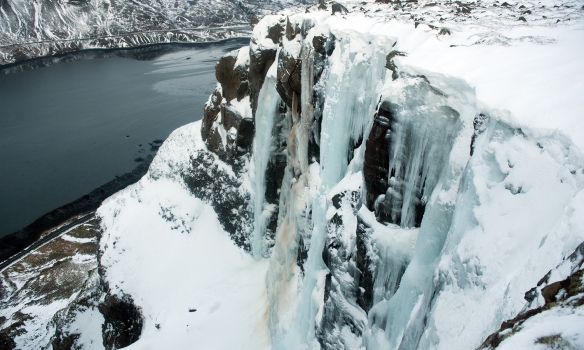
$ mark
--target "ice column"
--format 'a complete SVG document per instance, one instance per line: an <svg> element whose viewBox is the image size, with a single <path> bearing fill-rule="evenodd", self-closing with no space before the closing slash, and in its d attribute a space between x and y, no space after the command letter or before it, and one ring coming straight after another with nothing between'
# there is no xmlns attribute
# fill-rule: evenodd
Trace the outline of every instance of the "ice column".
<svg viewBox="0 0 584 350"><path fill-rule="evenodd" d="M388 294L389 299L378 302L370 311L369 316L373 337L366 336L365 343L369 349L416 349L426 326L425 321L431 305L435 287L433 281L436 259L440 255L451 226L452 218L462 172L469 156L469 141L471 137L470 122L477 111L474 106L474 92L467 85L437 74L429 77L402 77L402 82L386 97L395 107L395 121L392 125L392 138L390 160L390 171L388 197L394 192L392 202L402 204L394 207L400 211L402 226L409 226L413 221L413 196L428 201L420 227L413 258L404 273L395 295ZM381 330L382 336L376 330Z"/></svg>
<svg viewBox="0 0 584 350"><path fill-rule="evenodd" d="M272 132L276 118L278 105L280 98L276 90L276 84L277 62L274 62L270 68L258 96L258 106L255 117L255 134L253 148L253 160L255 175L253 177L255 193L253 202L254 218L254 230L252 235L251 244L252 251L254 258L259 259L263 257L266 252L264 236L266 231L267 222L271 214L272 208L269 207L265 201L266 183L265 184L266 170L273 150L273 134Z"/></svg>
<svg viewBox="0 0 584 350"><path fill-rule="evenodd" d="M327 79L327 84L321 132L320 165L320 174L321 184L312 204L312 213L313 227L300 300L296 317L293 327L283 339L274 343L274 349L299 349L304 344L316 345L315 329L322 314L322 308L325 277L328 270L321 257L324 246L326 224L327 194L347 173L348 157L357 140L370 128L383 81L385 59L384 50L376 46L392 47L380 39L372 40L366 35L360 34L352 36L343 35L343 41L338 42L335 50L329 60L329 64L321 79Z"/></svg>
<svg viewBox="0 0 584 350"><path fill-rule="evenodd" d="M303 42L301 54L302 64L301 84L302 88L301 95L301 118L298 127L296 144L298 160L302 174L307 171L309 162L308 157L308 145L309 131L312 124L314 113L313 102L312 98L313 76L314 57L311 45Z"/></svg>

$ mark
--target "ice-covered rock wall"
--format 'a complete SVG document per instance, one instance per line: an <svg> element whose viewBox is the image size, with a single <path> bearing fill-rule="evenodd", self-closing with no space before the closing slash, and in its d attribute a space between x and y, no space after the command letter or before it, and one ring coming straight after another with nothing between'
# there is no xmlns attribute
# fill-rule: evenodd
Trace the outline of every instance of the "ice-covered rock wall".
<svg viewBox="0 0 584 350"><path fill-rule="evenodd" d="M147 175L138 183L108 199L98 211L103 232L100 242L100 278L113 305L127 296L140 314L142 331L133 348L189 348L194 344L206 348L301 349L464 349L513 344L509 330L524 313L540 308L537 318L521 323L542 330L542 316L564 317L557 309L544 309L540 296L576 308L580 288L565 274L537 283L584 241L584 163L575 144L582 146L578 130L584 130L575 93L584 76L577 64L582 32L556 23L559 17L577 22L581 13L570 5L554 7L526 1L519 5L440 3L382 3L367 1L315 5L265 17L255 26L250 45L221 57L216 67L218 86L205 105L203 120L179 129L163 144ZM536 338L580 344L575 331L558 340L557 334L541 332ZM109 318L105 329L116 329L116 318ZM542 16L540 28L525 24ZM535 79L527 87L517 74Z"/></svg>
<svg viewBox="0 0 584 350"><path fill-rule="evenodd" d="M584 233L559 229L560 222L578 214L565 211L583 185L582 159L568 140L558 135L515 125L506 114L477 100L476 92L463 80L398 63L409 53L400 51L400 38L390 32L372 33L328 19L330 14L323 11L303 14L266 16L255 28L250 46L228 55L218 63L219 86L207 104L201 132L209 149L232 164L246 160L240 174L246 178L250 216L246 232L249 251L257 259L269 261L266 282L272 348L293 349L305 347L390 349L475 348L506 319L514 316L525 306L524 293L584 239Z"/></svg>

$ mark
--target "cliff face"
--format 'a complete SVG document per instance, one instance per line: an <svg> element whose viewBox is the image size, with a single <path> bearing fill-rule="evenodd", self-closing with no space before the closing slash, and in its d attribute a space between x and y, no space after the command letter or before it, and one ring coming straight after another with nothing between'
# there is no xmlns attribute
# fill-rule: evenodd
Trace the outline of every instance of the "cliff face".
<svg viewBox="0 0 584 350"><path fill-rule="evenodd" d="M569 142L518 126L497 110L478 101L475 90L461 79L400 64L409 53L402 49L399 28L372 33L340 18L348 10L332 7L333 18L325 11L266 17L256 26L250 45L223 58L217 65L218 86L205 108L201 132L208 150L233 166L239 178L249 178L246 202L253 212L241 222L249 234L243 246L257 259L270 259L266 280L269 309L268 321L274 348L297 348L303 344L325 348L476 348L498 324L522 310L524 294L547 270L575 248L582 233L558 233L554 226L582 187L582 161ZM571 237L568 244L561 243L560 236ZM544 200L547 192L554 200Z"/></svg>
<svg viewBox="0 0 584 350"><path fill-rule="evenodd" d="M324 4L264 17L255 27L249 46L227 54L216 64L217 87L205 105L202 120L176 130L161 147L144 179L107 199L97 213L101 220L99 271L102 285L108 286L100 311L104 315L102 339L136 341L135 348L202 348L303 349L472 349L486 347L547 344L578 347L584 340L578 331L558 331L548 325L560 318L582 325L581 244L584 239L584 162L579 154L582 107L569 81L584 82L584 74L578 66L582 34L571 25L556 24L561 17L581 24L581 11L568 3L544 6L526 1L519 4L407 3L356 2ZM118 309L126 310L141 329L140 336L125 332Z"/></svg>

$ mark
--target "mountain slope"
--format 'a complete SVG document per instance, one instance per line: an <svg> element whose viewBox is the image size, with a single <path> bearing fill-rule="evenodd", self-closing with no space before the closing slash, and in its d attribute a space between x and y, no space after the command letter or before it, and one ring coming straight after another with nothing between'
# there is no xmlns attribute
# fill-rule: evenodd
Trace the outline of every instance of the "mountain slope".
<svg viewBox="0 0 584 350"><path fill-rule="evenodd" d="M21 61L28 58L58 54L82 49L130 47L157 43L215 41L236 36L248 36L250 31L249 22L254 18L301 2L290 0L267 1L263 0L240 1L222 0L169 1L149 0L142 1L78 0L67 1L53 0L30 1L12 0L3 0L0 4L0 65Z"/></svg>

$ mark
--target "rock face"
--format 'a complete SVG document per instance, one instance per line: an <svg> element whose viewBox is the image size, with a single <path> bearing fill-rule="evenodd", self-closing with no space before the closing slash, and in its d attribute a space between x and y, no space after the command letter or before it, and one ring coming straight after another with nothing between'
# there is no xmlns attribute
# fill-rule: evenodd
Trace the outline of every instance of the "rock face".
<svg viewBox="0 0 584 350"><path fill-rule="evenodd" d="M236 97L239 102L245 97L249 95L248 80L248 65L247 63L236 65L238 57L235 52L233 52L221 58L216 65L216 76L217 80L221 85L222 91L224 96L227 101L231 101Z"/></svg>
<svg viewBox="0 0 584 350"><path fill-rule="evenodd" d="M386 101L381 103L366 143L364 174L368 197L367 205L370 210L374 210L379 221L392 223L405 227L420 227L429 194L437 182L444 161L452 149L452 137L460 127L459 120L459 113L448 106L440 105L431 106L432 100L436 98L440 100L445 95L430 85L424 77L412 79L411 85L404 89L405 94L411 97L410 105L404 108ZM427 115L438 120L439 130L417 134L420 127L417 120L410 121L402 118L412 115ZM424 112L417 104L415 95L424 94L428 97L423 102L429 110Z"/></svg>
<svg viewBox="0 0 584 350"><path fill-rule="evenodd" d="M276 88L281 97L288 107L292 108L293 102L294 99L299 99L301 91L301 61L297 59L289 53L284 50L281 50L278 59L278 67L277 72L278 80ZM302 102L298 100L293 103L298 108Z"/></svg>
<svg viewBox="0 0 584 350"><path fill-rule="evenodd" d="M250 64L248 76L250 85L249 87L250 91L252 111L255 113L257 109L258 97L261 87L263 84L268 70L276 59L276 48L272 47L278 45L279 41L283 34L283 29L280 23L276 23L268 29L268 35L264 39L269 39L273 45L270 45L267 41L268 47L263 47L261 42L259 43L252 40L250 48Z"/></svg>
<svg viewBox="0 0 584 350"><path fill-rule="evenodd" d="M324 294L324 310L323 321L319 329L318 338L320 345L325 349L338 349L354 342L361 338L366 328L367 320L366 312L370 307L373 286L369 280L370 266L365 257L367 252L363 250L363 232L359 232L357 215L360 205L361 187L344 191L333 196L331 201L334 213L331 219L327 222L325 246L323 253L323 260L330 271L326 278Z"/></svg>
<svg viewBox="0 0 584 350"><path fill-rule="evenodd" d="M347 14L348 12L347 8L341 4L337 2L333 2L331 8L332 6L332 13L333 15L337 13L341 14L342 15Z"/></svg>
<svg viewBox="0 0 584 350"><path fill-rule="evenodd" d="M237 157L249 153L254 133L253 123L249 96L250 92L250 85L248 81L248 73L250 65L248 46L239 50L230 53L220 59L216 66L216 75L219 85L204 107L204 112L201 130L201 134L209 149L225 161L233 163Z"/></svg>
<svg viewBox="0 0 584 350"><path fill-rule="evenodd" d="M369 136L366 141L366 145L364 170L364 178L366 179L367 193L368 194L366 202L367 207L373 210L375 201L379 196L385 194L388 188L388 183L389 173L388 175L390 152L391 126L392 122L395 123L391 106L389 102L385 102L380 106L377 114L374 119L372 127Z"/></svg>

